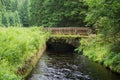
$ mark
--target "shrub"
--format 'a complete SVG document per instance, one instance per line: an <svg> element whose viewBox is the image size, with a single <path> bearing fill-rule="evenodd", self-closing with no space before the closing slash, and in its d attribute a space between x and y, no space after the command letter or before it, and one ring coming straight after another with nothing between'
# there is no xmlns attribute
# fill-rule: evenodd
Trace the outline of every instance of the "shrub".
<svg viewBox="0 0 120 80"><path fill-rule="evenodd" d="M22 67L29 58L35 54L33 53L35 53L41 48L43 44L45 44L46 41L49 35L49 33L47 33L40 28L34 27L36 28L17 28L11 27L9 28L0 28L0 66L1 64L0 69L0 80L17 80L21 79L16 73L15 75L15 71L19 68L17 67Z"/></svg>
<svg viewBox="0 0 120 80"><path fill-rule="evenodd" d="M81 40L81 44L79 48L77 49L79 50L83 50L83 54L94 61L101 63L107 67L108 67L112 70L116 72L120 73L120 55L119 48L118 44L119 46L118 42L114 43L110 42L112 43L106 42L104 42L100 36L95 37L97 38L91 37L87 39L83 39ZM117 48L119 49L116 49Z"/></svg>

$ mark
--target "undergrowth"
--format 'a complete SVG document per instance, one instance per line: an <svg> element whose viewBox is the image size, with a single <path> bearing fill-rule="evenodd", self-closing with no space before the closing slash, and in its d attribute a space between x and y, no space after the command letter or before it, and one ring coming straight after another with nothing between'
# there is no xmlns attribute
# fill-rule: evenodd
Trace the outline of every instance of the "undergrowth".
<svg viewBox="0 0 120 80"><path fill-rule="evenodd" d="M42 30L42 28L33 27L29 28L17 28L12 27L8 28L0 28L0 80L21 80L22 78L22 76L20 76L17 74L16 73L18 68L22 67L24 66L26 61L38 51L46 41L49 35L49 33Z"/></svg>
<svg viewBox="0 0 120 80"><path fill-rule="evenodd" d="M117 48L120 48L120 46L116 45L114 41L114 43L107 41L109 42L105 42L99 37L101 36L96 36L98 37L90 37L86 39L82 39L80 43L81 43L80 48L79 46L78 50L81 51L83 50L83 54L89 58L96 62L98 62L104 65L109 68L113 71L119 73L120 73L120 53ZM118 40L117 43L117 44L120 43Z"/></svg>

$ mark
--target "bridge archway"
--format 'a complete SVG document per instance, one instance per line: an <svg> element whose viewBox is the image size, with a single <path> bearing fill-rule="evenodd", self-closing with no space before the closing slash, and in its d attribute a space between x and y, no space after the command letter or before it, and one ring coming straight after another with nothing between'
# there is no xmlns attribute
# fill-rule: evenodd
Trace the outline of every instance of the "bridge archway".
<svg viewBox="0 0 120 80"><path fill-rule="evenodd" d="M67 38L63 37L59 37L55 38L57 37L52 38L54 37L50 38L47 42L47 48L49 51L62 52L74 52L74 48L75 50L80 44L80 38L75 38L65 37Z"/></svg>

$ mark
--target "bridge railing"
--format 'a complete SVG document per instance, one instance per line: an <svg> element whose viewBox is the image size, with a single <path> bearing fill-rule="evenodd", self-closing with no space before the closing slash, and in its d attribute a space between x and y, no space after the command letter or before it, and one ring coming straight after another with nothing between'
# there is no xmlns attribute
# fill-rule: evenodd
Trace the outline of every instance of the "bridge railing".
<svg viewBox="0 0 120 80"><path fill-rule="evenodd" d="M54 27L50 28L45 28L46 30L50 30L53 35L61 34L66 35L86 35L86 37L89 33L90 31L91 33L91 29L87 27Z"/></svg>

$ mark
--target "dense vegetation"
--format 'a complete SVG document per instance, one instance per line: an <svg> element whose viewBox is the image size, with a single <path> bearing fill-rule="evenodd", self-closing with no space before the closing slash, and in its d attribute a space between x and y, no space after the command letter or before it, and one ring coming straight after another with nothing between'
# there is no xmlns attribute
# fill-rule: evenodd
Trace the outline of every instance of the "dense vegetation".
<svg viewBox="0 0 120 80"><path fill-rule="evenodd" d="M45 45L46 40L48 37L48 33L41 31L40 32L40 28L0 28L0 80L21 80L21 75L20 77L17 73L18 68L22 68L25 64L25 62L39 50L43 45L44 43Z"/></svg>
<svg viewBox="0 0 120 80"><path fill-rule="evenodd" d="M103 64L107 67L108 67L114 71L120 73L120 14L119 16L120 10L120 0L85 0L84 4L88 6L88 11L86 13L86 17L85 21L89 22L88 23L88 25L93 25L97 32L95 37L92 36L92 37L87 40L82 40L81 42L82 46L79 48L84 50L84 54L95 61L99 62Z"/></svg>
<svg viewBox="0 0 120 80"><path fill-rule="evenodd" d="M8 27L11 26L29 26L30 20L30 0L0 0L0 26L4 26Z"/></svg>
<svg viewBox="0 0 120 80"><path fill-rule="evenodd" d="M42 25L47 27L52 26L65 27L65 26L67 27L71 26L73 27L76 26L74 27L78 26L77 27L81 26L85 26L85 24L83 20L84 20L85 16L86 15L80 12L84 12L85 11L87 7L83 5L82 1L80 0L34 0L36 1L32 1L32 11L33 9L32 13L31 18L32 16L32 21L34 25Z"/></svg>
<svg viewBox="0 0 120 80"><path fill-rule="evenodd" d="M85 26L84 20L85 16L84 12L87 8L88 7L84 6L81 0L72 0L74 1L66 0L63 1L59 0L0 0L1 9L0 18L0 26L31 26L35 25L36 26L41 26L50 27L57 26L61 27L68 26L66 27L70 26L74 27L79 26Z"/></svg>
<svg viewBox="0 0 120 80"><path fill-rule="evenodd" d="M0 26L8 26L6 27L11 26L19 26L20 25L20 21L18 9L18 5L17 0L0 0L1 1L0 4L1 5L0 12L1 10L0 15Z"/></svg>
<svg viewBox="0 0 120 80"><path fill-rule="evenodd" d="M80 41L82 46L78 49L80 50L83 49L85 55L94 60L103 64L116 72L120 72L120 14L120 0L0 0L0 26L3 27L8 27L12 26L16 27L23 26L32 26L34 25L39 26L52 27L56 26L61 27L70 26L74 27L81 26L91 26L95 29L96 35L95 37L92 36L91 38ZM47 36L41 30L40 32L38 28L32 28L28 29L24 28L0 28L0 79L3 80L8 80L19 79L21 78L14 73L15 72L17 68L22 66L27 58L29 58L29 56L33 55L34 52L38 50L43 43L45 43L45 40Z"/></svg>

